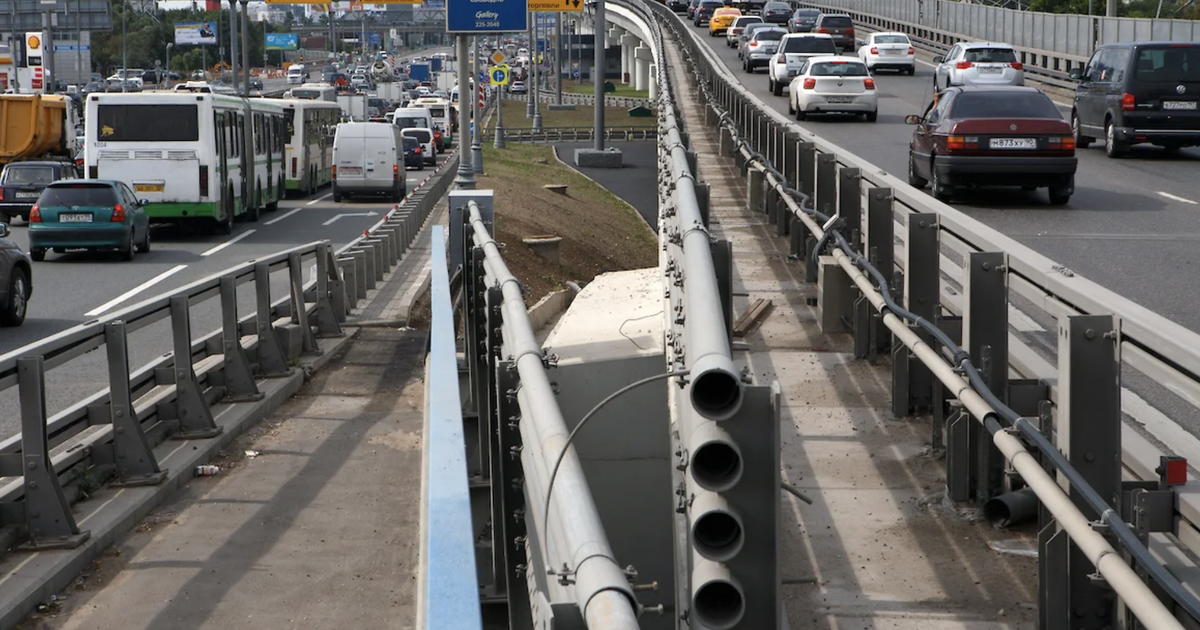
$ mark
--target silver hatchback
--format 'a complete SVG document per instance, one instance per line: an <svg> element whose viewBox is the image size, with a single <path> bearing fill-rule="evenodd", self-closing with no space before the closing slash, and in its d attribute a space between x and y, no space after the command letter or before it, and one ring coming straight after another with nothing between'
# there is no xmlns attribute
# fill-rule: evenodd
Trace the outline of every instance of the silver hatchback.
<svg viewBox="0 0 1200 630"><path fill-rule="evenodd" d="M1018 59L1016 52L1011 45L1000 43L978 42L963 42L955 45L945 56L934 56L933 61L938 64L935 70L934 83L935 90L941 90L953 85L973 86L978 85L995 85L1024 86L1024 76L1023 65Z"/></svg>

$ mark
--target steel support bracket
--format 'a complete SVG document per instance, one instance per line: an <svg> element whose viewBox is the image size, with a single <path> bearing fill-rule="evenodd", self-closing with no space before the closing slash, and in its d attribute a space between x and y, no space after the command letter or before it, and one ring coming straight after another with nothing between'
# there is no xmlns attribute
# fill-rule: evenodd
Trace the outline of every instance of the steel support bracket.
<svg viewBox="0 0 1200 630"><path fill-rule="evenodd" d="M107 352L109 376L109 421L112 426L112 448L116 477L112 485L121 487L151 485L157 485L166 478L168 471L161 469L139 421L133 402L129 374L126 327L122 320L105 324L105 345Z"/></svg>
<svg viewBox="0 0 1200 630"><path fill-rule="evenodd" d="M201 439L210 438L220 434L223 429L216 425L194 370L191 353L190 315L188 297L184 295L171 296L169 301L173 341L173 364L172 368L175 387L175 414L179 424L179 429L172 437L176 439Z"/></svg>
<svg viewBox="0 0 1200 630"><path fill-rule="evenodd" d="M220 297L223 327L222 332L223 370L227 401L232 402L247 402L261 400L265 395L258 389L250 363L241 344L235 279L231 275L220 278Z"/></svg>

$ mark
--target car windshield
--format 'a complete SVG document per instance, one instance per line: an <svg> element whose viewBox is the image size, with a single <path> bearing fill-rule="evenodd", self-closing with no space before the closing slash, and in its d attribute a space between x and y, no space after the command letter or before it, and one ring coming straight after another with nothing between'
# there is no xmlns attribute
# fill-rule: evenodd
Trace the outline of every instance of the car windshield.
<svg viewBox="0 0 1200 630"><path fill-rule="evenodd" d="M706 1L701 3L700 8L707 10L713 10L718 9L724 7L724 4L721 2L710 2Z"/></svg>
<svg viewBox="0 0 1200 630"><path fill-rule="evenodd" d="M875 43L880 44L908 44L909 42L907 36L898 34L897 35L888 34L884 35L877 35L874 39Z"/></svg>
<svg viewBox="0 0 1200 630"><path fill-rule="evenodd" d="M63 186L53 186L45 189L38 200L38 205L42 207L104 206L113 206L117 201L113 190L109 185L97 184L72 184Z"/></svg>
<svg viewBox="0 0 1200 630"><path fill-rule="evenodd" d="M739 16L735 22L735 26L746 26L750 24L758 23L762 23L761 17L757 16Z"/></svg>
<svg viewBox="0 0 1200 630"><path fill-rule="evenodd" d="M954 119L999 118L1031 118L1062 119L1062 115L1049 97L1040 92L1029 91L1013 92L988 91L963 93L955 98L950 115Z"/></svg>
<svg viewBox="0 0 1200 630"><path fill-rule="evenodd" d="M16 185L45 185L54 181L54 169L50 166L16 165L11 165L4 169L1 180L3 184Z"/></svg>
<svg viewBox="0 0 1200 630"><path fill-rule="evenodd" d="M789 5L785 3L779 2L769 2L764 6L764 10L769 11L790 11L791 9Z"/></svg>
<svg viewBox="0 0 1200 630"><path fill-rule="evenodd" d="M756 32L754 39L757 41L780 41L786 33L784 31L774 30L767 30Z"/></svg>
<svg viewBox="0 0 1200 630"><path fill-rule="evenodd" d="M820 53L837 54L837 50L832 40L827 37L792 37L782 44L782 53Z"/></svg>
<svg viewBox="0 0 1200 630"><path fill-rule="evenodd" d="M812 76L867 76L868 74L865 64L859 63L849 62L840 61L814 63L809 73Z"/></svg>
<svg viewBox="0 0 1200 630"><path fill-rule="evenodd" d="M1008 48L973 48L965 50L964 61L975 63L1012 63L1017 61L1014 50Z"/></svg>
<svg viewBox="0 0 1200 630"><path fill-rule="evenodd" d="M1138 51L1135 77L1138 81L1179 83L1200 81L1200 47L1186 46L1173 46L1161 48L1143 48Z"/></svg>
<svg viewBox="0 0 1200 630"><path fill-rule="evenodd" d="M399 116L397 115L394 119L394 123L401 128L424 126L427 121L424 117L415 117Z"/></svg>

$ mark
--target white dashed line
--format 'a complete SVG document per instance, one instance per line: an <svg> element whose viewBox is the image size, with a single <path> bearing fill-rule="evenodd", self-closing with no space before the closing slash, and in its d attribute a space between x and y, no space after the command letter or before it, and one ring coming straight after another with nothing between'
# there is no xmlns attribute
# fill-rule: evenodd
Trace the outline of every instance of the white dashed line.
<svg viewBox="0 0 1200 630"><path fill-rule="evenodd" d="M216 253L245 238L252 234L257 230L251 229L243 233L208 250L201 254L202 257L206 257Z"/></svg>
<svg viewBox="0 0 1200 630"><path fill-rule="evenodd" d="M327 193L326 195L310 201L306 203L307 207L329 198L331 195Z"/></svg>
<svg viewBox="0 0 1200 630"><path fill-rule="evenodd" d="M302 208L297 208L292 210L269 221L264 222L264 225L272 225L302 210Z"/></svg>
<svg viewBox="0 0 1200 630"><path fill-rule="evenodd" d="M1177 196L1166 192L1158 191L1157 192L1158 195L1163 197L1169 199L1179 202L1184 203L1191 205L1197 205L1197 202L1183 197Z"/></svg>
<svg viewBox="0 0 1200 630"><path fill-rule="evenodd" d="M116 306L151 287L161 282L171 276L185 269L188 265L178 265L158 275L144 283L97 308L84 314L87 317L95 317L111 310Z"/></svg>

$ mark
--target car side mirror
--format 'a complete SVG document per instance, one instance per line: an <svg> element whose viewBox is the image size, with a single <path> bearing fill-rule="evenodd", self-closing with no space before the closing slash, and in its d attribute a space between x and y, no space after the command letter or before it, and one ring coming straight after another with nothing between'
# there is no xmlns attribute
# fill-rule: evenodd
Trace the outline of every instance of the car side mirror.
<svg viewBox="0 0 1200 630"><path fill-rule="evenodd" d="M917 115L907 115L904 120L905 124L910 125L919 125L922 121L921 116Z"/></svg>
<svg viewBox="0 0 1200 630"><path fill-rule="evenodd" d="M136 204L140 207L144 207L147 203L148 202L144 199L139 199Z"/></svg>
<svg viewBox="0 0 1200 630"><path fill-rule="evenodd" d="M1069 72L1069 77L1073 80L1080 81L1083 77L1083 73L1081 67L1073 67Z"/></svg>
<svg viewBox="0 0 1200 630"><path fill-rule="evenodd" d="M935 55L932 59L933 64L934 63L943 63L945 60L944 56L940 55Z"/></svg>
<svg viewBox="0 0 1200 630"><path fill-rule="evenodd" d="M5 238L9 236L10 232L8 225L5 223L0 223L0 238Z"/></svg>

